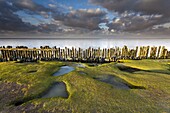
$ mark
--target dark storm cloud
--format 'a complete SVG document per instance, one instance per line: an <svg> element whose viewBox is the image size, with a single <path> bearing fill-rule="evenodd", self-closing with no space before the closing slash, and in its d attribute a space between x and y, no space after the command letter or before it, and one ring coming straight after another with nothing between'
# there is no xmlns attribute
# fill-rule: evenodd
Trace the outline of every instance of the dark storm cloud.
<svg viewBox="0 0 170 113"><path fill-rule="evenodd" d="M31 0L0 0L0 30L3 31L19 31L23 32L24 31L32 31L36 30L42 32L55 31L56 28L54 28L59 26L53 25L45 25L48 26L48 30L47 27L42 27L42 25L34 26L36 25L31 25L31 23L23 22L21 18L15 13L18 11L23 11L31 15L41 15L45 17L48 17L48 12L54 12L54 10L49 9L41 5L35 3ZM44 30L41 29L45 28L44 29ZM55 29L52 29L53 28Z"/></svg>
<svg viewBox="0 0 170 113"><path fill-rule="evenodd" d="M36 4L31 0L14 0L16 1L12 0L8 0L12 3L14 3L12 4L21 9L27 9L32 11L36 11L34 12L39 11L46 11L44 10L48 11L49 10L41 5Z"/></svg>
<svg viewBox="0 0 170 113"><path fill-rule="evenodd" d="M23 10L29 13L36 14L34 13L41 14L46 13L51 11L51 10L43 6L36 3L31 0L5 0L9 2L7 3L11 3L13 7L14 7L18 10Z"/></svg>
<svg viewBox="0 0 170 113"><path fill-rule="evenodd" d="M115 20L113 20L113 22L108 24L108 25L110 29L114 29L122 31L129 31L144 30L150 28L151 28L155 25L170 22L170 0L90 0L92 3L100 5L106 8L111 11L115 11L118 12L119 16L119 21L115 22ZM129 16L129 14L133 12L135 14ZM125 16L123 15L126 11L127 15Z"/></svg>
<svg viewBox="0 0 170 113"><path fill-rule="evenodd" d="M121 16L121 17L117 19L116 17L113 21L113 22L108 24L108 26L110 30L113 29L117 31L137 31L144 30L148 28L153 28L151 27L162 22L162 16L160 15L151 15L153 16L147 15L141 15L143 16L137 15L128 15L126 16Z"/></svg>
<svg viewBox="0 0 170 113"><path fill-rule="evenodd" d="M74 10L66 14L54 14L53 16L55 20L57 20L61 21L64 25L72 27L76 27L85 28L90 30L94 30L99 29L98 24L99 26L99 23L106 21L104 18L104 17L106 14L106 12L102 11L99 9L80 9L78 10Z"/></svg>
<svg viewBox="0 0 170 113"><path fill-rule="evenodd" d="M116 11L120 13L124 12L125 11L129 11L142 12L146 14L159 14L166 15L166 16L170 15L170 11L169 13L170 7L170 0L90 0L91 2L102 6L110 10Z"/></svg>
<svg viewBox="0 0 170 113"><path fill-rule="evenodd" d="M35 29L32 25L28 23L24 23L18 16L14 14L14 11L17 11L18 9L14 7L10 7L12 6L1 0L0 3L0 30L4 30L15 31L24 31L31 30Z"/></svg>
<svg viewBox="0 0 170 113"><path fill-rule="evenodd" d="M90 2L95 4L100 5L110 10L113 10L119 12L123 12L127 10L129 10L133 8L134 2L135 4L137 0L89 0Z"/></svg>
<svg viewBox="0 0 170 113"><path fill-rule="evenodd" d="M48 8L43 6L36 3L31 0L0 0L0 30L19 31L25 31L36 30L39 32L47 32L45 33L54 32L70 32L70 30L64 28L60 28L64 26L71 27L71 29L75 29L81 32L81 30L83 30L82 32L85 32L89 30L94 30L99 29L98 25L102 22L106 21L105 20L104 18L106 14L106 12L102 11L99 9L79 9L77 10L69 9L68 12L65 12L58 7L50 7ZM51 13L52 17L55 21L60 21L60 25L54 23L48 24L41 24L36 26L31 24L32 23L23 22L21 18L15 13L19 11L23 11L28 14L31 15L40 15L46 17L44 18L48 18L49 11ZM79 27L80 30L78 30Z"/></svg>

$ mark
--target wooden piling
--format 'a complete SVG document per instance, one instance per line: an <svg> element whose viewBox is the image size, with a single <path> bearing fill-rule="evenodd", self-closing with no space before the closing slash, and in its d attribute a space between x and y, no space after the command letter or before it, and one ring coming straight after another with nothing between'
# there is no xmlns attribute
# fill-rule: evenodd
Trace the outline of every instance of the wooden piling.
<svg viewBox="0 0 170 113"><path fill-rule="evenodd" d="M146 46L136 47L136 49L130 49L126 46L125 46L122 48L117 47L113 48L103 48L101 49L100 47L96 49L96 48L89 47L89 48L82 50L84 49L78 48L78 49L73 47L70 49L66 47L62 49L60 48L56 48L56 46L52 48L51 48L48 46L40 47L40 49L34 48L31 49L23 46L18 46L15 48L9 46L6 48L4 47L0 47L0 61L6 61L21 60L25 61L38 60L42 59L45 60L69 60L78 61L97 62L112 61L116 61L116 59L122 59L120 58L127 59L134 59L138 57L141 59L145 59L149 57L153 59L154 58L170 58L170 53L165 47L165 46L154 47Z"/></svg>

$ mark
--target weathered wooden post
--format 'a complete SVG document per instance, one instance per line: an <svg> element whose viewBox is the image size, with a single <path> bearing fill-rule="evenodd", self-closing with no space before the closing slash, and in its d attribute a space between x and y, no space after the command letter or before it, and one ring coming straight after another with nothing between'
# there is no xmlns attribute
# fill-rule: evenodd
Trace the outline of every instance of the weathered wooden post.
<svg viewBox="0 0 170 113"><path fill-rule="evenodd" d="M40 55L39 50L37 47L35 51L36 53L36 60L39 60Z"/></svg>
<svg viewBox="0 0 170 113"><path fill-rule="evenodd" d="M50 48L49 51L50 60L52 60L53 59L52 48Z"/></svg>
<svg viewBox="0 0 170 113"><path fill-rule="evenodd" d="M2 55L2 47L0 45L0 62L4 61L3 60Z"/></svg>
<svg viewBox="0 0 170 113"><path fill-rule="evenodd" d="M60 51L59 55L59 59L62 60L64 59L62 59L63 57L62 58L63 53L62 48L58 49L60 50L59 53Z"/></svg>
<svg viewBox="0 0 170 113"><path fill-rule="evenodd" d="M20 59L23 60L23 48L20 48Z"/></svg>
<svg viewBox="0 0 170 113"><path fill-rule="evenodd" d="M34 54L33 49L30 49L30 52L31 56L30 61L32 61L34 56Z"/></svg>
<svg viewBox="0 0 170 113"><path fill-rule="evenodd" d="M5 56L5 54L4 47L1 51L1 56L4 62Z"/></svg>
<svg viewBox="0 0 170 113"><path fill-rule="evenodd" d="M142 46L140 48L139 58L143 59L144 57L146 60L148 52L148 47Z"/></svg>
<svg viewBox="0 0 170 113"><path fill-rule="evenodd" d="M82 59L82 51L80 47L79 46L78 53L78 61L81 61Z"/></svg>
<svg viewBox="0 0 170 113"><path fill-rule="evenodd" d="M22 51L22 55L24 60L26 60L26 50L25 52L26 48L25 47Z"/></svg>
<svg viewBox="0 0 170 113"><path fill-rule="evenodd" d="M78 49L74 48L74 58L76 62L77 54L77 50Z"/></svg>
<svg viewBox="0 0 170 113"><path fill-rule="evenodd" d="M45 59L48 60L49 60L49 56L50 58L49 53L49 46L46 46L44 47L45 51Z"/></svg>
<svg viewBox="0 0 170 113"><path fill-rule="evenodd" d="M161 46L159 46L157 56L157 58L160 58L161 48Z"/></svg>
<svg viewBox="0 0 170 113"><path fill-rule="evenodd" d="M10 55L9 48L7 48L6 53L6 57L7 61L10 61Z"/></svg>
<svg viewBox="0 0 170 113"><path fill-rule="evenodd" d="M110 63L110 48L108 48L107 51L107 58L109 61Z"/></svg>
<svg viewBox="0 0 170 113"><path fill-rule="evenodd" d="M55 59L58 59L59 57L58 50L59 52L58 48L56 48L55 53Z"/></svg>
<svg viewBox="0 0 170 113"><path fill-rule="evenodd" d="M151 47L150 56L151 59L155 59L156 57L156 55L157 47Z"/></svg>
<svg viewBox="0 0 170 113"><path fill-rule="evenodd" d="M139 58L140 58L140 47L137 46L136 49L136 57Z"/></svg>
<svg viewBox="0 0 170 113"><path fill-rule="evenodd" d="M58 54L57 54L59 61L61 57L61 52L60 54L61 50L59 46L58 48L58 52L57 50Z"/></svg>
<svg viewBox="0 0 170 113"><path fill-rule="evenodd" d="M143 58L145 58L146 60L147 56L147 49L149 49L145 46L143 46Z"/></svg>
<svg viewBox="0 0 170 113"><path fill-rule="evenodd" d="M104 51L104 57L106 60L107 54L107 48L105 48Z"/></svg>
<svg viewBox="0 0 170 113"><path fill-rule="evenodd" d="M68 48L66 46L64 52L65 50L65 60L69 59L68 58Z"/></svg>
<svg viewBox="0 0 170 113"><path fill-rule="evenodd" d="M104 53L104 47L102 50L102 58L104 58L105 54L104 56L105 51Z"/></svg>
<svg viewBox="0 0 170 113"><path fill-rule="evenodd" d="M91 58L93 62L94 60L94 48L92 48L91 51Z"/></svg>
<svg viewBox="0 0 170 113"><path fill-rule="evenodd" d="M8 46L7 45L6 52L6 60L9 61L10 59L10 53L9 49L12 47Z"/></svg>
<svg viewBox="0 0 170 113"><path fill-rule="evenodd" d="M110 58L113 62L114 53L114 49L112 48L110 48Z"/></svg>
<svg viewBox="0 0 170 113"><path fill-rule="evenodd" d="M166 49L164 50L165 52L164 58L167 59L168 55L168 50Z"/></svg>
<svg viewBox="0 0 170 113"><path fill-rule="evenodd" d="M162 59L166 58L167 52L167 48L166 50L165 46L163 46L161 52L161 58L164 58Z"/></svg>
<svg viewBox="0 0 170 113"><path fill-rule="evenodd" d="M6 47L5 52L5 58L7 62L8 60L8 49Z"/></svg>
<svg viewBox="0 0 170 113"><path fill-rule="evenodd" d="M43 48L43 56L44 54L43 59L45 60L47 55L46 54L46 50L47 49Z"/></svg>
<svg viewBox="0 0 170 113"><path fill-rule="evenodd" d="M42 59L45 59L45 52L44 48L41 49L42 53Z"/></svg>
<svg viewBox="0 0 170 113"><path fill-rule="evenodd" d="M87 61L88 55L88 49L86 49L85 52L85 57Z"/></svg>
<svg viewBox="0 0 170 113"><path fill-rule="evenodd" d="M74 58L74 47L72 47L71 55L72 61Z"/></svg>
<svg viewBox="0 0 170 113"><path fill-rule="evenodd" d="M82 60L83 62L86 58L86 50L83 50L83 55Z"/></svg>
<svg viewBox="0 0 170 113"><path fill-rule="evenodd" d="M138 58L139 57L141 60L143 57L143 52L144 54L143 49L143 47L141 45L140 49Z"/></svg>
<svg viewBox="0 0 170 113"><path fill-rule="evenodd" d="M18 49L19 47L17 45L16 50L16 59L20 58L19 57L19 50Z"/></svg>
<svg viewBox="0 0 170 113"><path fill-rule="evenodd" d="M63 49L63 58L65 61L66 56L65 58L65 49Z"/></svg>
<svg viewBox="0 0 170 113"><path fill-rule="evenodd" d="M167 58L170 59L170 51L168 51L167 54Z"/></svg>
<svg viewBox="0 0 170 113"><path fill-rule="evenodd" d="M122 49L122 54L121 55L123 59L127 59L128 57L128 48L125 44L124 47Z"/></svg>
<svg viewBox="0 0 170 113"><path fill-rule="evenodd" d="M69 47L68 50L68 57L70 61L71 55L71 51Z"/></svg>
<svg viewBox="0 0 170 113"><path fill-rule="evenodd" d="M147 46L148 51L147 52L147 58L150 58L150 54L151 48L150 46Z"/></svg>
<svg viewBox="0 0 170 113"><path fill-rule="evenodd" d="M56 61L56 47L55 45L52 49L53 60L54 58Z"/></svg>
<svg viewBox="0 0 170 113"><path fill-rule="evenodd" d="M91 47L89 47L88 50L88 56L86 57L91 58Z"/></svg>
<svg viewBox="0 0 170 113"><path fill-rule="evenodd" d="M120 59L121 55L121 48L119 47L117 47L117 55Z"/></svg>
<svg viewBox="0 0 170 113"><path fill-rule="evenodd" d="M50 53L48 48L46 48L46 54L47 54L46 58L48 61L50 57Z"/></svg>
<svg viewBox="0 0 170 113"><path fill-rule="evenodd" d="M43 50L42 46L40 46L39 53L40 53L39 58L41 61L43 57L43 52L42 48Z"/></svg>
<svg viewBox="0 0 170 113"><path fill-rule="evenodd" d="M34 49L34 60L37 60L38 59L38 55L39 55L38 51L35 47Z"/></svg>

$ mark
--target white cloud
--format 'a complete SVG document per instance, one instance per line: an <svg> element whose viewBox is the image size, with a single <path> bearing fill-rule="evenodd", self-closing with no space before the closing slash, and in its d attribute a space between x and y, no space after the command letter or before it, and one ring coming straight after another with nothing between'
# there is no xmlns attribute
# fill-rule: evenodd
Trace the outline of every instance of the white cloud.
<svg viewBox="0 0 170 113"><path fill-rule="evenodd" d="M52 8L56 8L56 5L54 4L48 4L48 6Z"/></svg>

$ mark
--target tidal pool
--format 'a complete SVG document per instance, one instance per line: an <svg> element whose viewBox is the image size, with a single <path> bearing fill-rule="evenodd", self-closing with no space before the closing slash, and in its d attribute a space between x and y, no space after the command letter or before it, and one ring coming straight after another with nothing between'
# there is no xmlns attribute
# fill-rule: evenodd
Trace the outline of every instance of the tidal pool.
<svg viewBox="0 0 170 113"><path fill-rule="evenodd" d="M61 69L52 75L55 76L60 76L68 73L74 70L74 68L70 66L63 66L60 68Z"/></svg>
<svg viewBox="0 0 170 113"><path fill-rule="evenodd" d="M59 97L68 98L69 95L67 89L66 88L66 84L63 82L57 82L53 85L52 86L49 90L48 90L46 94L41 97L44 98ZM68 73L74 70L74 68L70 66L63 66L60 68L61 69L52 75L55 76L60 76Z"/></svg>
<svg viewBox="0 0 170 113"><path fill-rule="evenodd" d="M42 96L42 98L46 98L59 97L68 98L69 95L65 84L64 82L58 82L56 83L48 90L46 94Z"/></svg>

